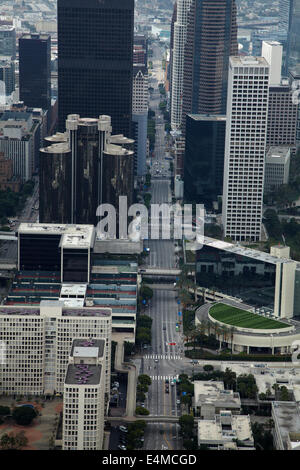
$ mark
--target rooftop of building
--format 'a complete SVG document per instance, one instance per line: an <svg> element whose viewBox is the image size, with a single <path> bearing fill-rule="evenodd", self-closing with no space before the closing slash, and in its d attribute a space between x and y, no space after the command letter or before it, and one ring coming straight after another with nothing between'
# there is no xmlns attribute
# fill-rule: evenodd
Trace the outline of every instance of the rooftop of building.
<svg viewBox="0 0 300 470"><path fill-rule="evenodd" d="M269 164L272 160L272 163L281 163L285 161L289 158L290 154L290 147L288 146L271 146L268 151L266 156L266 160Z"/></svg>
<svg viewBox="0 0 300 470"><path fill-rule="evenodd" d="M232 390L224 390L224 386L223 382L216 382L194 381L194 388L195 406L200 406L206 403L214 403L217 407L230 405L233 407L240 408L241 404L240 395Z"/></svg>
<svg viewBox="0 0 300 470"><path fill-rule="evenodd" d="M273 264L284 263L296 263L293 260L284 258L279 258L268 253L256 250L236 244L231 243L215 239L208 237L204 237L203 244L207 246L221 250L227 251L235 254L251 258L264 262ZM300 265L298 262L297 267L300 267Z"/></svg>
<svg viewBox="0 0 300 470"><path fill-rule="evenodd" d="M40 40L48 40L50 37L50 35L43 33L24 33L21 37L21 39L26 39L35 40L33 39Z"/></svg>
<svg viewBox="0 0 300 470"><path fill-rule="evenodd" d="M62 132L57 132L57 133L50 136L45 137L45 141L50 142L57 143L64 142L68 142L68 136L67 132L61 133Z"/></svg>
<svg viewBox="0 0 300 470"><path fill-rule="evenodd" d="M45 148L41 148L40 151L41 152L48 154L57 154L70 153L70 148L68 143L66 142L62 142L58 143L54 143Z"/></svg>
<svg viewBox="0 0 300 470"><path fill-rule="evenodd" d="M282 401L283 402L272 402L272 414L275 422L275 426L279 433L285 449L287 448L287 443L290 433L300 433L300 416L299 403Z"/></svg>
<svg viewBox="0 0 300 470"><path fill-rule="evenodd" d="M189 117L197 121L226 121L226 115L207 114L188 114Z"/></svg>
<svg viewBox="0 0 300 470"><path fill-rule="evenodd" d="M129 138L125 136L122 134L117 134L109 137L110 143L119 145L123 144L125 145L132 144L135 142L134 139Z"/></svg>
<svg viewBox="0 0 300 470"><path fill-rule="evenodd" d="M68 308L64 307L64 303L59 301L53 300L55 301L46 300L48 301L41 301L40 306L42 308L38 308L35 306L6 306L4 305L0 306L0 315L5 315L7 316L12 315L21 316L25 315L30 316L41 316L41 309L45 309L49 308L53 309L53 313L51 310L51 314L54 318L55 316L72 317L111 317L111 309L109 308L86 307L78 308Z"/></svg>
<svg viewBox="0 0 300 470"><path fill-rule="evenodd" d="M230 59L230 63L235 67L269 67L269 65L265 58L261 57L251 56L231 56Z"/></svg>
<svg viewBox="0 0 300 470"><path fill-rule="evenodd" d="M92 357L98 358L103 357L105 345L105 339L75 339L73 341L70 356L76 358L83 357L81 358Z"/></svg>
<svg viewBox="0 0 300 470"><path fill-rule="evenodd" d="M29 223L21 223L18 229L18 234L34 234L57 235L61 235L60 246L65 249L68 248L91 248L94 243L95 234L95 230L93 225L83 225L61 224L51 224Z"/></svg>
<svg viewBox="0 0 300 470"><path fill-rule="evenodd" d="M101 373L102 369L101 365L77 364L76 365L70 364L68 366L65 381L66 385L98 385L101 379Z"/></svg>
<svg viewBox="0 0 300 470"><path fill-rule="evenodd" d="M125 156L132 157L134 154L135 153L131 150L126 149L122 147L119 145L117 145L109 143L106 148L104 152L104 154L116 156Z"/></svg>
<svg viewBox="0 0 300 470"><path fill-rule="evenodd" d="M252 435L250 419L249 415L233 415L227 411L220 411L220 414L215 416L215 420L198 420L198 437L199 441L226 441L236 439L243 442L248 441L253 441L253 435ZM222 420L224 416L231 421L231 426L227 424L226 428L222 428Z"/></svg>
<svg viewBox="0 0 300 470"><path fill-rule="evenodd" d="M27 121L32 117L32 113L25 111L17 111L7 110L0 114L0 120L3 121L13 120L16 121Z"/></svg>

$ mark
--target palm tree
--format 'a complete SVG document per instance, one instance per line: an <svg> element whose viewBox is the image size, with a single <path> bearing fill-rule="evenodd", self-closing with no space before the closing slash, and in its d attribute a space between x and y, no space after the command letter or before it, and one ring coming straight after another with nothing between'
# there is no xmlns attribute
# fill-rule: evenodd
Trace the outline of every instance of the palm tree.
<svg viewBox="0 0 300 470"><path fill-rule="evenodd" d="M230 332L231 348L231 356L233 353L233 337L236 330L234 326L231 326L230 328Z"/></svg>

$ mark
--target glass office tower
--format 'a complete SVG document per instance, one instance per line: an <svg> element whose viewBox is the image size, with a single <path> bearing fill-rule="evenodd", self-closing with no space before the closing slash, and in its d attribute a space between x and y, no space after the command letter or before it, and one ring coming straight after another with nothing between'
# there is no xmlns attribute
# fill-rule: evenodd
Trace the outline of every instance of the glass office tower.
<svg viewBox="0 0 300 470"><path fill-rule="evenodd" d="M187 115L186 120L186 141L184 161L184 199L189 202L202 203L209 207L213 201L217 201L219 195L222 195L223 189L224 158L225 144L226 116L222 115Z"/></svg>
<svg viewBox="0 0 300 470"><path fill-rule="evenodd" d="M113 132L117 134L121 133L127 136L131 136L132 104L132 79L134 16L134 0L85 0L58 0L58 87L59 129L63 131L66 119L69 114L77 114L94 118L104 114L111 116Z"/></svg>

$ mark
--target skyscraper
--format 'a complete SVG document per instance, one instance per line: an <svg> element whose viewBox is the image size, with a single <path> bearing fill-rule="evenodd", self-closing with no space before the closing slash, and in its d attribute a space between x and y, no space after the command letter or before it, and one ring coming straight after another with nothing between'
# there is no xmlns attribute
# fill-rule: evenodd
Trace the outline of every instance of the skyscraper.
<svg viewBox="0 0 300 470"><path fill-rule="evenodd" d="M9 25L1 25L0 28L0 56L6 56L11 57L14 61L16 58L16 32L14 27Z"/></svg>
<svg viewBox="0 0 300 470"><path fill-rule="evenodd" d="M225 236L237 241L260 241L261 232L263 197L264 174L269 86L269 65L263 57L230 57L228 84L227 117L224 172L223 201L222 216Z"/></svg>
<svg viewBox="0 0 300 470"><path fill-rule="evenodd" d="M87 0L83 2L79 0L58 0L58 92L59 114L59 129L63 131L67 115L74 114L96 118L103 113L112 117L112 128L117 134L121 133L130 137L131 131L132 109L132 75L134 0Z"/></svg>
<svg viewBox="0 0 300 470"><path fill-rule="evenodd" d="M181 125L182 107L183 74L183 66L184 50L186 38L186 33L188 14L192 0L177 0L176 20L174 26L172 61L172 73L171 82L172 86L171 105L171 126L173 130L179 129Z"/></svg>
<svg viewBox="0 0 300 470"><path fill-rule="evenodd" d="M199 114L226 114L227 90L229 55L238 55L236 9L235 0L193 0L190 10L187 28L184 56L182 129L185 130L185 117L186 113Z"/></svg>
<svg viewBox="0 0 300 470"><path fill-rule="evenodd" d="M184 199L189 202L202 203L211 205L223 193L223 181L224 161L226 116L222 115L186 115L186 122L184 168Z"/></svg>
<svg viewBox="0 0 300 470"><path fill-rule="evenodd" d="M290 0L289 25L288 33L287 56L287 70L292 71L297 71L297 73L300 73L300 0Z"/></svg>
<svg viewBox="0 0 300 470"><path fill-rule="evenodd" d="M133 124L133 135L135 142L135 173L137 176L141 176L145 175L146 171L147 143L147 133L148 111L148 72L146 67L138 64L134 64L133 69L133 112L132 116Z"/></svg>
<svg viewBox="0 0 300 470"><path fill-rule="evenodd" d="M24 34L19 40L19 79L20 99L26 106L36 108L41 108L49 111L51 107L51 40L49 35L29 34Z"/></svg>

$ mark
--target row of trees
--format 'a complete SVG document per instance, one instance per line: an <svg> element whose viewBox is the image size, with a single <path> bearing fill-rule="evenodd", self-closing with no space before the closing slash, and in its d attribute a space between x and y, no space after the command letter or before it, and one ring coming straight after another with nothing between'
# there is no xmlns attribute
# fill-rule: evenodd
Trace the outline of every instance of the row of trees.
<svg viewBox="0 0 300 470"><path fill-rule="evenodd" d="M25 203L28 196L32 195L34 187L34 181L28 181L24 183L20 191L16 192L11 191L9 188L0 192L0 219L14 216L20 211L24 208Z"/></svg>

